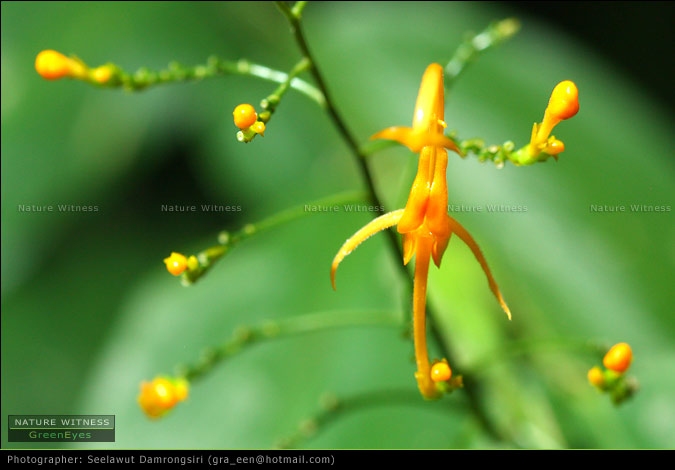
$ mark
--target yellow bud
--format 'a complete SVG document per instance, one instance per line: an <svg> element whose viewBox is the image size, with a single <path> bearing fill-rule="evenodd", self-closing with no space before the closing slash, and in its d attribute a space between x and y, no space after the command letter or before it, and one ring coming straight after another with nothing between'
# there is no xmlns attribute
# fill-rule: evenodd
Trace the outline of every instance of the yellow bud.
<svg viewBox="0 0 675 470"><path fill-rule="evenodd" d="M578 90L574 82L567 80L559 83L554 89L550 97L548 105L545 111L543 121L539 124L533 126L529 148L530 160L534 160L543 152L549 155L556 156L564 150L564 145L562 141L558 140L553 137L549 137L554 127L563 120L568 119L576 115L579 109L578 94Z"/></svg>
<svg viewBox="0 0 675 470"><path fill-rule="evenodd" d="M557 155L565 150L565 146L563 142L554 138L555 137L550 137L543 151L548 154L553 156L557 156Z"/></svg>
<svg viewBox="0 0 675 470"><path fill-rule="evenodd" d="M43 50L36 56L35 67L37 72L44 78L48 80L54 80L66 77L71 76L72 62L73 60L58 52L53 50Z"/></svg>
<svg viewBox="0 0 675 470"><path fill-rule="evenodd" d="M265 123L261 121L257 121L251 126L251 130L252 130L256 133L262 135L260 136L264 136L264 134L266 127Z"/></svg>
<svg viewBox="0 0 675 470"><path fill-rule="evenodd" d="M189 384L184 378L173 379L162 377L157 377L151 382L143 382L141 385L141 390L138 398L138 402L141 408L146 415L151 418L158 418L164 415L179 403L187 398L189 393Z"/></svg>
<svg viewBox="0 0 675 470"><path fill-rule="evenodd" d="M559 83L554 89L551 95L548 106L547 111L553 117L560 120L568 119L576 115L579 109L578 94L578 90L575 83L568 80L566 80Z"/></svg>
<svg viewBox="0 0 675 470"><path fill-rule="evenodd" d="M597 387L602 387L605 382L604 375L599 367L595 366L589 370L587 376L589 383Z"/></svg>
<svg viewBox="0 0 675 470"><path fill-rule="evenodd" d="M196 256L192 255L187 259L187 269L191 271L192 271L196 270L199 266L199 262Z"/></svg>
<svg viewBox="0 0 675 470"><path fill-rule="evenodd" d="M242 130L246 129L252 126L256 122L257 118L257 114L253 106L249 104L241 104L236 106L233 112L234 122L237 127Z"/></svg>
<svg viewBox="0 0 675 470"><path fill-rule="evenodd" d="M632 351L630 347L627 343L618 343L611 347L602 360L605 367L618 373L624 373L629 367L632 361Z"/></svg>
<svg viewBox="0 0 675 470"><path fill-rule="evenodd" d="M177 276L183 273L188 266L188 259L183 255L172 251L171 255L163 260L165 264L167 269L172 275Z"/></svg>
<svg viewBox="0 0 675 470"><path fill-rule="evenodd" d="M105 65L95 68L97 69L92 70L91 75L92 79L96 82L100 84L104 84L108 82L112 76L113 72L110 66Z"/></svg>
<svg viewBox="0 0 675 470"><path fill-rule="evenodd" d="M88 78L89 70L87 66L78 59L68 57L54 50L45 50L40 52L36 58L35 65L36 71L44 78L48 80L54 80L66 77L86 80Z"/></svg>
<svg viewBox="0 0 675 470"><path fill-rule="evenodd" d="M452 371L446 360L443 360L435 363L431 368L430 374L433 382L442 382L450 380L452 375Z"/></svg>

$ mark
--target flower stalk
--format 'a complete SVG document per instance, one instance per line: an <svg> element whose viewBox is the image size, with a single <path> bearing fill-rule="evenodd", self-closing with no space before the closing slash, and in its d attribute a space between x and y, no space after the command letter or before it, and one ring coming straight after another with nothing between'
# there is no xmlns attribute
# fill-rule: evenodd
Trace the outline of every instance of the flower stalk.
<svg viewBox="0 0 675 470"><path fill-rule="evenodd" d="M303 70L304 64L297 64L289 74L245 60L227 61L214 56L209 57L205 65L186 66L174 61L170 63L166 69L156 71L143 67L133 73L128 72L115 64L109 63L92 69L77 57L69 57L52 50L44 50L37 55L35 64L36 70L46 80L55 80L63 78L72 78L105 88L122 88L128 91L141 91L156 85L207 79L227 75L239 75L250 76L281 84L275 94L283 93L287 88L292 88L308 97L323 109L325 100L321 92L315 87L296 76Z"/></svg>

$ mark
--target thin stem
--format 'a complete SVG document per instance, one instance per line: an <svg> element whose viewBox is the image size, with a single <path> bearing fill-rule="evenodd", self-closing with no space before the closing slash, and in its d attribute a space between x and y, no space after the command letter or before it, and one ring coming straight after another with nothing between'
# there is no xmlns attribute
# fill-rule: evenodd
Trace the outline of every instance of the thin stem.
<svg viewBox="0 0 675 470"><path fill-rule="evenodd" d="M317 88L303 80L295 77L303 70L294 70L289 74L258 64L246 60L232 61L226 61L214 56L210 56L205 65L185 66L176 62L170 63L167 69L156 71L142 68L132 74L111 63L101 67L108 67L111 72L110 78L104 82L97 82L89 80L95 85L107 88L123 88L129 91L140 91L152 86L160 84L205 79L225 75L247 75L282 84L283 87L291 87L313 100L321 107L325 107L325 101L323 95Z"/></svg>
<svg viewBox="0 0 675 470"><path fill-rule="evenodd" d="M307 69L307 65L302 60L287 74L261 65L248 62L248 61L241 60L237 62L237 71L228 73L246 74L270 81L280 83L280 87L272 94L280 97L290 87L304 94L317 103L320 107L325 108L325 99L321 91L307 82L296 77L302 72Z"/></svg>
<svg viewBox="0 0 675 470"><path fill-rule="evenodd" d="M325 108L331 120L356 159L359 170L366 185L370 201L375 206L383 206L378 196L372 176L370 172L365 158L356 139L346 126L345 122L340 116L329 92L325 81L309 48L300 23L300 15L292 11L284 2L275 2L289 21L293 35L303 56L309 61L311 73L318 87L325 99ZM390 229L387 233L390 243L402 257L402 251L395 235ZM298 9L302 11L303 6ZM297 2L296 6L301 2Z"/></svg>
<svg viewBox="0 0 675 470"><path fill-rule="evenodd" d="M478 34L468 38L459 46L454 55L445 68L445 80L446 88L450 88L459 77L466 69L471 64L484 52L500 44L514 36L520 30L520 23L514 18L509 18L490 24L485 30Z"/></svg>
<svg viewBox="0 0 675 470"><path fill-rule="evenodd" d="M419 401L419 394L408 389L389 389L384 390L369 391L350 396L340 397L330 393L325 394L321 399L321 409L311 417L301 422L296 432L290 436L278 440L276 447L283 449L297 448L302 443L312 438L316 433L351 413L375 407L390 406L409 406L414 407L427 406L428 402ZM447 412L453 411L459 405L455 402L444 402L440 408Z"/></svg>
<svg viewBox="0 0 675 470"><path fill-rule="evenodd" d="M295 65L286 78L273 93L263 100L261 104L264 109L270 112L270 114L274 112L281 99L291 86L293 82L299 74L309 69L311 65L307 59L303 58ZM320 106L325 108L325 100L323 95L319 91L320 101ZM261 119L265 122L270 119L268 115L267 119ZM300 81L302 83L306 83L301 81Z"/></svg>
<svg viewBox="0 0 675 470"><path fill-rule="evenodd" d="M182 276L182 283L187 286L191 285L204 275L212 267L214 263L225 255L238 244L253 236L301 218L323 212L311 209L315 207L326 207L353 202L358 202L367 199L367 194L362 191L350 191L322 198L284 210L258 222L246 224L236 232L222 231L218 234L218 245L207 248L196 255L199 264L196 268L186 270Z"/></svg>
<svg viewBox="0 0 675 470"><path fill-rule="evenodd" d="M486 145L483 139L475 138L461 140L456 136L456 132L452 131L445 135L455 142L464 158L470 155L475 156L481 163L487 161L493 162L498 168L502 168L507 160L516 166L529 165L539 162L546 161L553 156L542 151L536 158L532 158L529 153L529 142L524 146L516 150L514 141L507 141L502 144L496 144ZM361 145L361 151L366 157L383 150L396 146L401 146L398 142L391 140L380 140L378 141L368 142Z"/></svg>
<svg viewBox="0 0 675 470"><path fill-rule="evenodd" d="M400 328L402 315L391 311L331 311L297 316L274 321L269 321L255 326L244 326L237 328L230 339L219 346L205 351L199 361L192 365L181 365L177 367L176 375L182 377L191 382L198 380L207 374L218 364L242 352L249 347L260 342L275 339L343 327L379 326Z"/></svg>
<svg viewBox="0 0 675 470"><path fill-rule="evenodd" d="M548 352L555 352L568 350L585 353L601 357L608 351L609 345L601 342L578 339L563 338L559 339L533 340L526 340L510 341L508 347L501 348L488 354L482 359L477 360L474 364L467 367L473 375L479 375L484 373L486 369L501 362L509 361L516 357L538 354Z"/></svg>
<svg viewBox="0 0 675 470"><path fill-rule="evenodd" d="M306 58L302 58L293 68L282 83L278 86L276 90L262 100L260 104L263 110L258 116L258 119L264 123L268 123L280 102L283 96L297 79L297 75L307 70L311 65ZM237 139L241 142L248 143L261 134L257 131L249 128L240 130L237 134ZM325 108L325 100L323 95L318 90L313 89L316 93L315 101L323 108Z"/></svg>

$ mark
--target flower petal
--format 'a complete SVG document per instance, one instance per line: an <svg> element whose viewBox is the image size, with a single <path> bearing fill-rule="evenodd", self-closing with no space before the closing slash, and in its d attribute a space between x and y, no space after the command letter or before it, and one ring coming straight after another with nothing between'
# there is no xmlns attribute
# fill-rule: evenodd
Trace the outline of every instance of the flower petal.
<svg viewBox="0 0 675 470"><path fill-rule="evenodd" d="M442 134L444 129L444 99L443 70L442 66L436 63L432 63L426 69L422 79L415 107L413 119L413 127L415 131L433 134Z"/></svg>
<svg viewBox="0 0 675 470"><path fill-rule="evenodd" d="M394 126L382 130L371 136L370 139L378 139L393 140L402 144L409 148L414 153L419 153L423 148L428 146L437 147L443 147L456 152L461 155L464 155L454 141L447 137L442 133L428 133L423 131L419 131L409 127L401 126Z"/></svg>
<svg viewBox="0 0 675 470"><path fill-rule="evenodd" d="M374 219L360 229L350 238L345 242L336 255L331 266L331 282L334 290L336 289L335 278L335 274L340 262L363 242L373 235L381 231L391 227L397 224L403 214L404 209L400 209L395 211L385 214Z"/></svg>
<svg viewBox="0 0 675 470"><path fill-rule="evenodd" d="M487 277L490 288L508 317L511 321L511 313L509 308L504 300L492 275L485 259L478 245L466 229L458 222L453 218L449 216L452 232L458 235L469 247L478 261Z"/></svg>
<svg viewBox="0 0 675 470"><path fill-rule="evenodd" d="M434 147L425 147L419 157L417 173L413 182L406 205L404 213L398 224L397 229L399 233L403 234L411 232L417 229L423 224L427 211L431 186L431 177L433 170L435 151Z"/></svg>

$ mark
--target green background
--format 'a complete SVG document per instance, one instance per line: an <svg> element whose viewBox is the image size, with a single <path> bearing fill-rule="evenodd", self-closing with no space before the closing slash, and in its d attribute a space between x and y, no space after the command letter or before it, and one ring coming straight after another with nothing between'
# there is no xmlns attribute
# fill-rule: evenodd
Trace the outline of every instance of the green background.
<svg viewBox="0 0 675 470"><path fill-rule="evenodd" d="M326 391L342 398L378 393L376 404L337 416L300 445L309 448L674 448L675 439L675 323L673 319L675 264L675 166L672 155L673 112L591 49L549 25L525 16L520 35L475 63L446 96L446 122L464 138L479 136L491 143L527 143L533 122L540 120L551 90L559 80L574 79L580 90L580 113L554 132L567 146L559 161L520 169L451 156L448 172L450 203L474 207L501 204L525 207L525 212L458 212L453 214L478 240L515 317L507 322L468 248L452 240L441 270L431 269L430 298L439 313L438 323L461 366L481 366L480 402L507 440L497 442L484 432L461 391L432 404L416 396L411 342L396 328L358 327L285 338L257 345L226 362L192 387L190 398L157 423L148 420L135 404L140 382L196 360L204 348L227 340L237 326L325 311L407 311L406 288L382 234L372 238L341 264L336 293L329 287L328 266L343 241L370 219L368 213L317 214L243 242L193 287L182 288L160 261L173 250L191 254L215 243L218 230L235 230L290 206L362 186L354 160L321 108L292 90L282 102L264 137L246 145L237 142L230 112L240 102L256 103L276 86L249 77L222 77L198 83L166 85L138 93L98 89L76 81L46 82L35 73L33 59L42 48L74 53L93 66L112 60L130 72L142 66L161 70L172 59L189 65L203 63L211 53L230 60L244 58L286 71L300 58L284 17L268 3L2 3L2 430L10 414L115 414L117 441L97 448L266 448L293 434L304 420L317 413ZM360 142L385 126L408 125L422 72L430 62L446 63L467 31L480 31L491 21L515 14L506 5L484 4L331 2L307 6L303 19L308 40L342 115ZM586 382L586 371L602 359L577 344L607 344L629 341L636 357L630 371L642 386L637 396L617 409ZM404 206L416 159L403 148L391 148L370 158L377 186L389 210ZM160 211L162 204L241 205L241 212L179 214ZM63 205L97 206L96 212L24 212L19 205ZM632 211L633 203L667 207L669 212ZM53 447L45 444L8 443L3 431L2 448ZM593 213L597 206L625 205L625 213Z"/></svg>

